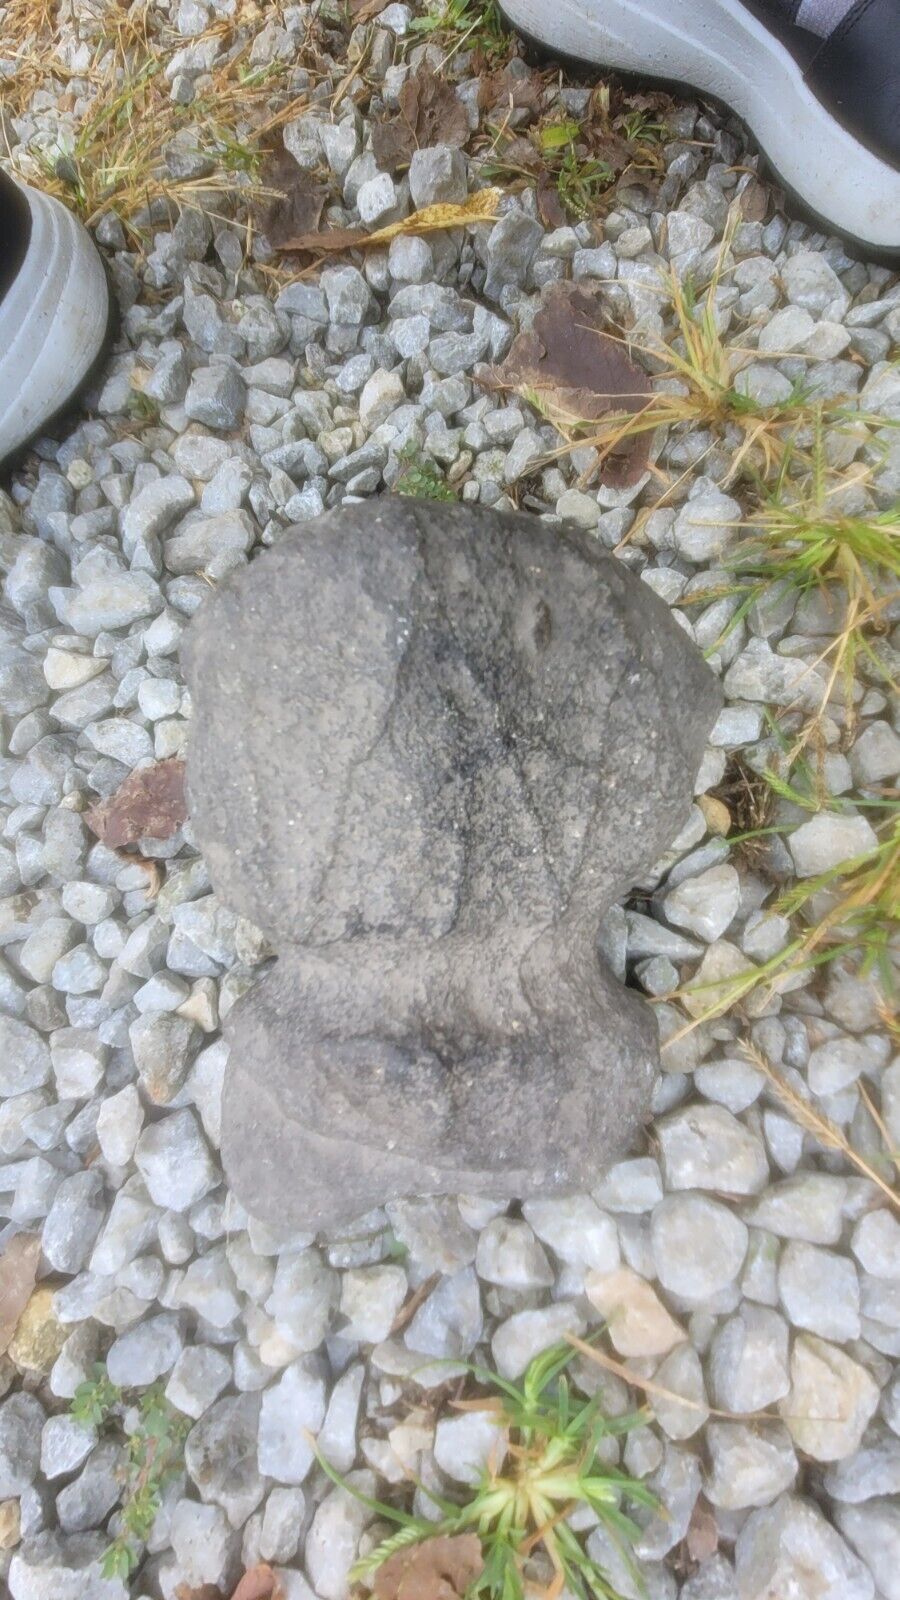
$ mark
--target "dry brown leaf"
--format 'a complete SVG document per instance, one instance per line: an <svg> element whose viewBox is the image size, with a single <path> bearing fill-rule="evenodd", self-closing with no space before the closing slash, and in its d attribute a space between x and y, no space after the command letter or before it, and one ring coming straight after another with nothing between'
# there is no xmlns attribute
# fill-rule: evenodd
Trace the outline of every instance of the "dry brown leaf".
<svg viewBox="0 0 900 1600"><path fill-rule="evenodd" d="M354 25L360 25L372 20L380 14L391 0L350 0L350 15Z"/></svg>
<svg viewBox="0 0 900 1600"><path fill-rule="evenodd" d="M547 177L542 177L538 182L536 189L536 201L540 219L545 227L553 229L561 228L567 224L568 218L559 196L557 185Z"/></svg>
<svg viewBox="0 0 900 1600"><path fill-rule="evenodd" d="M438 1536L406 1549L398 1551L377 1570L374 1581L375 1600L461 1600L472 1581L483 1571L484 1561L480 1541L474 1533L451 1536Z"/></svg>
<svg viewBox="0 0 900 1600"><path fill-rule="evenodd" d="M441 203L425 207L406 218L370 233L359 229L341 229L320 233L314 232L289 239L279 247L284 251L307 251L323 253L382 245L399 236L445 230L494 220L503 192L492 188L477 191L461 204Z"/></svg>
<svg viewBox="0 0 900 1600"><path fill-rule="evenodd" d="M528 114L516 118L516 125L520 126L538 116L543 108L547 77L534 69L528 74L519 72L523 63L517 59L514 70L510 70L510 65L483 73L480 78L478 96L478 109L487 112L489 117L497 120L511 111Z"/></svg>
<svg viewBox="0 0 900 1600"><path fill-rule="evenodd" d="M271 1567L266 1563L259 1563L244 1573L232 1595L231 1600L284 1600L284 1587Z"/></svg>
<svg viewBox="0 0 900 1600"><path fill-rule="evenodd" d="M176 1600L224 1600L222 1592L215 1584L203 1584L198 1587L191 1586L186 1583L181 1583L176 1586L175 1593Z"/></svg>
<svg viewBox="0 0 900 1600"><path fill-rule="evenodd" d="M426 64L405 79L398 95L398 116L375 127L372 138L372 149L379 167L390 172L409 163L415 150L441 144L459 148L465 145L470 135L467 113L452 84L436 73Z"/></svg>
<svg viewBox="0 0 900 1600"><path fill-rule="evenodd" d="M695 1504L685 1538L687 1552L693 1562L701 1564L709 1560L718 1551L719 1535L714 1511L701 1495Z"/></svg>
<svg viewBox="0 0 900 1600"><path fill-rule="evenodd" d="M770 192L766 186L758 180L752 178L743 190L739 198L739 209L744 220L760 222L764 221L769 207Z"/></svg>
<svg viewBox="0 0 900 1600"><path fill-rule="evenodd" d="M20 1232L10 1239L0 1259L0 1354L5 1353L14 1337L18 1323L33 1290L41 1254L40 1236Z"/></svg>
<svg viewBox="0 0 900 1600"><path fill-rule="evenodd" d="M260 218L260 225L265 236L274 247L281 248L286 240L297 235L315 230L318 226L328 194L327 188L314 180L311 174L301 169L287 151L282 151L265 174L266 188L278 191L278 197L271 201Z"/></svg>
<svg viewBox="0 0 900 1600"><path fill-rule="evenodd" d="M519 394L535 390L552 419L564 425L599 419L611 412L641 411L652 391L648 375L630 360L619 340L610 337L603 329L604 315L599 297L580 284L557 282L544 289L541 306L531 330L518 334L505 361L490 373L485 386L515 389ZM606 482L622 487L637 483L649 460L650 436L648 431L629 440L621 454L608 456L603 471Z"/></svg>
<svg viewBox="0 0 900 1600"><path fill-rule="evenodd" d="M147 837L166 839L172 836L186 819L185 764L183 760L173 757L133 772L111 797L97 804L84 813L84 821L109 849L118 849Z"/></svg>

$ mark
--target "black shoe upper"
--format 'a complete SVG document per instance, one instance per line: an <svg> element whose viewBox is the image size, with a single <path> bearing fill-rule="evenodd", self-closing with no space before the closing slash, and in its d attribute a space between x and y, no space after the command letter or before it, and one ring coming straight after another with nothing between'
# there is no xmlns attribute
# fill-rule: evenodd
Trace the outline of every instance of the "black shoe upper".
<svg viewBox="0 0 900 1600"><path fill-rule="evenodd" d="M20 270L27 251L31 233L31 211L23 191L0 168L0 300L5 295Z"/></svg>
<svg viewBox="0 0 900 1600"><path fill-rule="evenodd" d="M844 21L822 45L805 74L811 89L845 127L855 134L864 145L893 166L900 168L900 0L859 0Z"/></svg>
<svg viewBox="0 0 900 1600"><path fill-rule="evenodd" d="M856 0L829 36L824 37L795 22L800 0L742 0L745 8L761 19L790 51L803 72L808 86L834 117L867 148L894 167L900 168L900 0Z"/></svg>

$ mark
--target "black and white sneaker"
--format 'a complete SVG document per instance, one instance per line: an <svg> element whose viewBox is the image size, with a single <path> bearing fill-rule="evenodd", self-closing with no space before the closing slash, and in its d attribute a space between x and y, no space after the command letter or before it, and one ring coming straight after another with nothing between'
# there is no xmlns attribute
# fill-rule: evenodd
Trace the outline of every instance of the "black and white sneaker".
<svg viewBox="0 0 900 1600"><path fill-rule="evenodd" d="M105 271L97 250L83 226L60 202L18 183L0 171L0 468L70 403L87 378L105 344L110 324L110 299Z"/></svg>
<svg viewBox="0 0 900 1600"><path fill-rule="evenodd" d="M748 124L779 180L824 225L876 253L900 253L900 0L551 0L500 0L511 27L553 54L692 88L727 104Z"/></svg>

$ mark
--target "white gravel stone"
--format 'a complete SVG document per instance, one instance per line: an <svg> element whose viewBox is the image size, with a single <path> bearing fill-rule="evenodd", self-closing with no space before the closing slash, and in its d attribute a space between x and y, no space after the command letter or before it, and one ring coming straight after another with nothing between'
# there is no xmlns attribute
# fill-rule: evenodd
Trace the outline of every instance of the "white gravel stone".
<svg viewBox="0 0 900 1600"><path fill-rule="evenodd" d="M710 1350L709 1370L712 1396L718 1409L745 1414L763 1411L785 1396L790 1386L788 1363L789 1331L784 1319L771 1308L745 1301L736 1313L718 1328Z"/></svg>
<svg viewBox="0 0 900 1600"><path fill-rule="evenodd" d="M65 1414L49 1417L44 1426L41 1437L41 1472L50 1480L73 1473L84 1462L96 1443L97 1437L96 1430Z"/></svg>
<svg viewBox="0 0 900 1600"><path fill-rule="evenodd" d="M791 1388L779 1405L784 1421L799 1450L818 1461L831 1462L852 1455L859 1447L868 1424L878 1404L880 1390L867 1369L837 1346L808 1332L796 1336L791 1355Z"/></svg>
<svg viewBox="0 0 900 1600"><path fill-rule="evenodd" d="M489 1414L475 1411L458 1416L443 1417L438 1421L434 1439L434 1456L439 1467L453 1480L473 1486L478 1485L488 1467L495 1474L502 1469L506 1454L508 1441L508 1430Z"/></svg>
<svg viewBox="0 0 900 1600"><path fill-rule="evenodd" d="M0 1015L0 1094L7 1097L21 1094L41 1087L49 1081L52 1073L50 1051L40 1034L26 1023L11 1017Z"/></svg>
<svg viewBox="0 0 900 1600"><path fill-rule="evenodd" d="M353 1466L357 1453L357 1425L366 1373L363 1363L357 1363L343 1372L332 1390L323 1424L318 1437L319 1450L337 1472L347 1472Z"/></svg>
<svg viewBox="0 0 900 1600"><path fill-rule="evenodd" d="M196 1420L203 1415L232 1380L232 1367L225 1354L214 1347L197 1344L183 1349L177 1359L167 1382L165 1392L167 1399L179 1410Z"/></svg>
<svg viewBox="0 0 900 1600"><path fill-rule="evenodd" d="M877 1586L878 1595L887 1600L900 1600L900 1511L896 1498L871 1499L865 1505L837 1507L835 1511L835 1520L842 1535L868 1568Z"/></svg>
<svg viewBox="0 0 900 1600"><path fill-rule="evenodd" d="M740 902L740 879L734 868L726 863L685 879L666 895L663 906L666 918L680 928L684 928L710 943L718 939L728 928L736 915Z"/></svg>
<svg viewBox="0 0 900 1600"><path fill-rule="evenodd" d="M491 1346L496 1369L504 1378L513 1379L521 1375L534 1357L570 1333L581 1336L585 1330L585 1320L573 1303L561 1302L541 1309L520 1311L514 1314L499 1326L493 1336Z"/></svg>
<svg viewBox="0 0 900 1600"><path fill-rule="evenodd" d="M545 1253L527 1222L501 1216L490 1221L480 1234L475 1263L479 1278L508 1289L525 1290L551 1286L554 1279L553 1271Z"/></svg>
<svg viewBox="0 0 900 1600"><path fill-rule="evenodd" d="M854 1228L850 1243L854 1255L864 1270L875 1278L900 1279L900 1223L888 1209L878 1209L863 1216Z"/></svg>
<svg viewBox="0 0 900 1600"><path fill-rule="evenodd" d="M675 1190L703 1189L731 1195L751 1195L763 1190L770 1176L764 1148L760 1140L723 1106L698 1104L678 1111L660 1121L657 1128L664 1179L668 1188Z"/></svg>
<svg viewBox="0 0 900 1600"><path fill-rule="evenodd" d="M341 1281L340 1312L348 1320L342 1332L347 1339L367 1343L376 1343L388 1337L395 1319L407 1295L407 1276L400 1266L379 1265L365 1268L352 1269L343 1274Z"/></svg>
<svg viewBox="0 0 900 1600"><path fill-rule="evenodd" d="M258 1459L260 1472L280 1483L294 1485L303 1483L313 1463L314 1454L306 1434L317 1435L324 1421L326 1406L326 1385L316 1362L309 1358L302 1358L288 1366L277 1381L263 1395L259 1421Z"/></svg>
<svg viewBox="0 0 900 1600"><path fill-rule="evenodd" d="M523 1207L523 1214L533 1230L561 1261L608 1273L618 1266L620 1258L617 1233L613 1219L603 1213L589 1196L576 1195L558 1198L537 1199L526 1202Z"/></svg>
<svg viewBox="0 0 900 1600"><path fill-rule="evenodd" d="M104 1577L101 1564L110 1540L99 1532L76 1533L66 1536L53 1529L43 1529L13 1553L9 1569L9 1592L12 1600L83 1600L87 1594L91 1600L127 1600L127 1589L121 1577Z"/></svg>
<svg viewBox="0 0 900 1600"><path fill-rule="evenodd" d="M782 1250L778 1273L778 1287L780 1300L786 1314L793 1325L816 1333L823 1338L843 1342L858 1338L860 1333L858 1277L853 1263L845 1257L801 1241L789 1241Z"/></svg>
<svg viewBox="0 0 900 1600"><path fill-rule="evenodd" d="M690 1304L697 1305L726 1289L735 1282L743 1266L748 1244L748 1231L743 1221L722 1205L701 1194L668 1195L655 1209L651 1221L651 1243L656 1271L663 1288Z"/></svg>
<svg viewBox="0 0 900 1600"><path fill-rule="evenodd" d="M787 842L798 876L802 878L816 877L856 857L864 855L877 847L877 836L868 821L863 816L844 816L831 813L820 813L801 825L788 836Z"/></svg>
<svg viewBox="0 0 900 1600"><path fill-rule="evenodd" d="M726 1510L737 1511L771 1504L780 1494L791 1488L798 1474L799 1466L789 1435L783 1427L773 1423L750 1424L712 1420L707 1431L707 1445L710 1457L710 1470L706 1478L705 1492L711 1503Z"/></svg>
<svg viewBox="0 0 900 1600"><path fill-rule="evenodd" d="M360 1535L374 1514L349 1489L335 1488L322 1501L316 1511L304 1545L305 1567L316 1594L323 1600L344 1600L348 1592L348 1574L357 1553ZM370 1496L375 1485L372 1473L361 1471L348 1478L348 1482Z"/></svg>
<svg viewBox="0 0 900 1600"><path fill-rule="evenodd" d="M671 1439L680 1441L692 1437L707 1421L709 1414L702 1367L699 1356L691 1344L687 1342L675 1347L663 1360L654 1374L654 1383L668 1394L655 1391L648 1394L648 1401L655 1417L666 1435ZM682 1404L671 1396L682 1396L688 1404Z"/></svg>
<svg viewBox="0 0 900 1600"><path fill-rule="evenodd" d="M191 1110L184 1109L167 1115L160 1121L146 1128L139 1138L135 1152L135 1160L152 1199L159 1205L178 1211L184 1211L210 1191L218 1181L217 1170Z"/></svg>
<svg viewBox="0 0 900 1600"><path fill-rule="evenodd" d="M178 1316L165 1312L140 1323L118 1336L108 1351L106 1365L108 1376L112 1382L125 1389L150 1386L172 1369L182 1350L182 1339Z"/></svg>
<svg viewBox="0 0 900 1600"><path fill-rule="evenodd" d="M712 488L689 499L677 514L672 530L673 543L678 553L690 561L699 563L717 560L726 552L739 536L742 513L739 503L731 497Z"/></svg>

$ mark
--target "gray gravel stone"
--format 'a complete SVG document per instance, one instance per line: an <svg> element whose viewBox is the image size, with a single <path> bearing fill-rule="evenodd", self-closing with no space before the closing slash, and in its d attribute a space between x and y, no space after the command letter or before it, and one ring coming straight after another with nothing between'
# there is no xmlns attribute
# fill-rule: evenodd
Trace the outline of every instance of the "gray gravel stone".
<svg viewBox="0 0 900 1600"><path fill-rule="evenodd" d="M42 1251L50 1266L60 1272L75 1274L86 1264L105 1217L104 1189L102 1176L93 1170L73 1174L60 1184L42 1230Z"/></svg>
<svg viewBox="0 0 900 1600"><path fill-rule="evenodd" d="M790 1385L788 1362L789 1330L784 1320L774 1309L745 1302L736 1314L721 1325L714 1338L710 1353L709 1373L713 1398L719 1409L750 1415L768 1408L787 1393Z"/></svg>
<svg viewBox="0 0 900 1600"><path fill-rule="evenodd" d="M835 1509L835 1519L842 1535L866 1564L877 1586L878 1594L886 1600L900 1600L900 1509L895 1498L873 1499L862 1505L839 1507Z"/></svg>
<svg viewBox="0 0 900 1600"><path fill-rule="evenodd" d="M171 1370L181 1352L182 1340L178 1317L170 1313L160 1313L119 1335L108 1351L106 1364L108 1376L112 1382L125 1389L150 1386Z"/></svg>
<svg viewBox="0 0 900 1600"><path fill-rule="evenodd" d="M165 1393L168 1400L181 1411L197 1420L203 1415L232 1380L231 1363L222 1351L206 1345L193 1345L184 1349L178 1357L167 1382Z"/></svg>
<svg viewBox="0 0 900 1600"><path fill-rule="evenodd" d="M237 427L243 415L246 398L246 390L242 377L233 367L221 365L195 369L183 403L186 415L191 419L218 430L229 431Z"/></svg>
<svg viewBox="0 0 900 1600"><path fill-rule="evenodd" d="M240 1528L261 1503L266 1487L257 1466L257 1437L259 1424L260 1400L258 1395L244 1394L218 1400L206 1411L188 1436L185 1446L185 1465L204 1502L222 1506L233 1528Z"/></svg>
<svg viewBox="0 0 900 1600"><path fill-rule="evenodd" d="M17 1095L41 1087L49 1081L52 1072L50 1051L38 1032L19 1019L0 1014L0 1094L6 1097Z"/></svg>
<svg viewBox="0 0 900 1600"><path fill-rule="evenodd" d="M42 1431L45 1424L44 1410L34 1395L22 1392L13 1394L0 1404L0 1500L6 1500L20 1494L31 1485L37 1475L40 1464Z"/></svg>
<svg viewBox="0 0 900 1600"><path fill-rule="evenodd" d="M460 150L441 144L417 149L413 153L409 169L410 193L415 209L437 203L460 203L466 199L467 189L466 159Z"/></svg>
<svg viewBox="0 0 900 1600"><path fill-rule="evenodd" d="M778 1273L779 1297L786 1314L794 1326L808 1329L824 1338L843 1342L858 1338L860 1333L858 1277L853 1263L843 1256L800 1241L789 1241L782 1250Z"/></svg>
<svg viewBox="0 0 900 1600"><path fill-rule="evenodd" d="M845 816L824 812L803 823L788 836L787 842L798 876L802 878L815 877L845 862L875 849L878 842L877 837L868 821L863 816Z"/></svg>
<svg viewBox="0 0 900 1600"><path fill-rule="evenodd" d="M84 1461L96 1443L96 1430L69 1416L62 1414L49 1418L42 1429L40 1467L44 1476L51 1480L73 1473Z"/></svg>
<svg viewBox="0 0 900 1600"><path fill-rule="evenodd" d="M668 1195L654 1210L651 1222L651 1241L656 1272L663 1287L687 1302L698 1304L728 1287L738 1276L746 1256L748 1236L745 1224L723 1206L702 1194Z"/></svg>
<svg viewBox="0 0 900 1600"><path fill-rule="evenodd" d="M127 1587L121 1577L103 1577L102 1560L109 1542L102 1532L61 1535L55 1530L47 1529L28 1540L13 1554L9 1570L9 1590L12 1600L83 1600L86 1593L94 1600L127 1600Z"/></svg>
<svg viewBox="0 0 900 1600"><path fill-rule="evenodd" d="M773 1596L789 1595L801 1600L873 1600L874 1585L867 1569L811 1501L786 1493L770 1507L754 1512L743 1525L736 1542L735 1563L740 1600L767 1600Z"/></svg>

